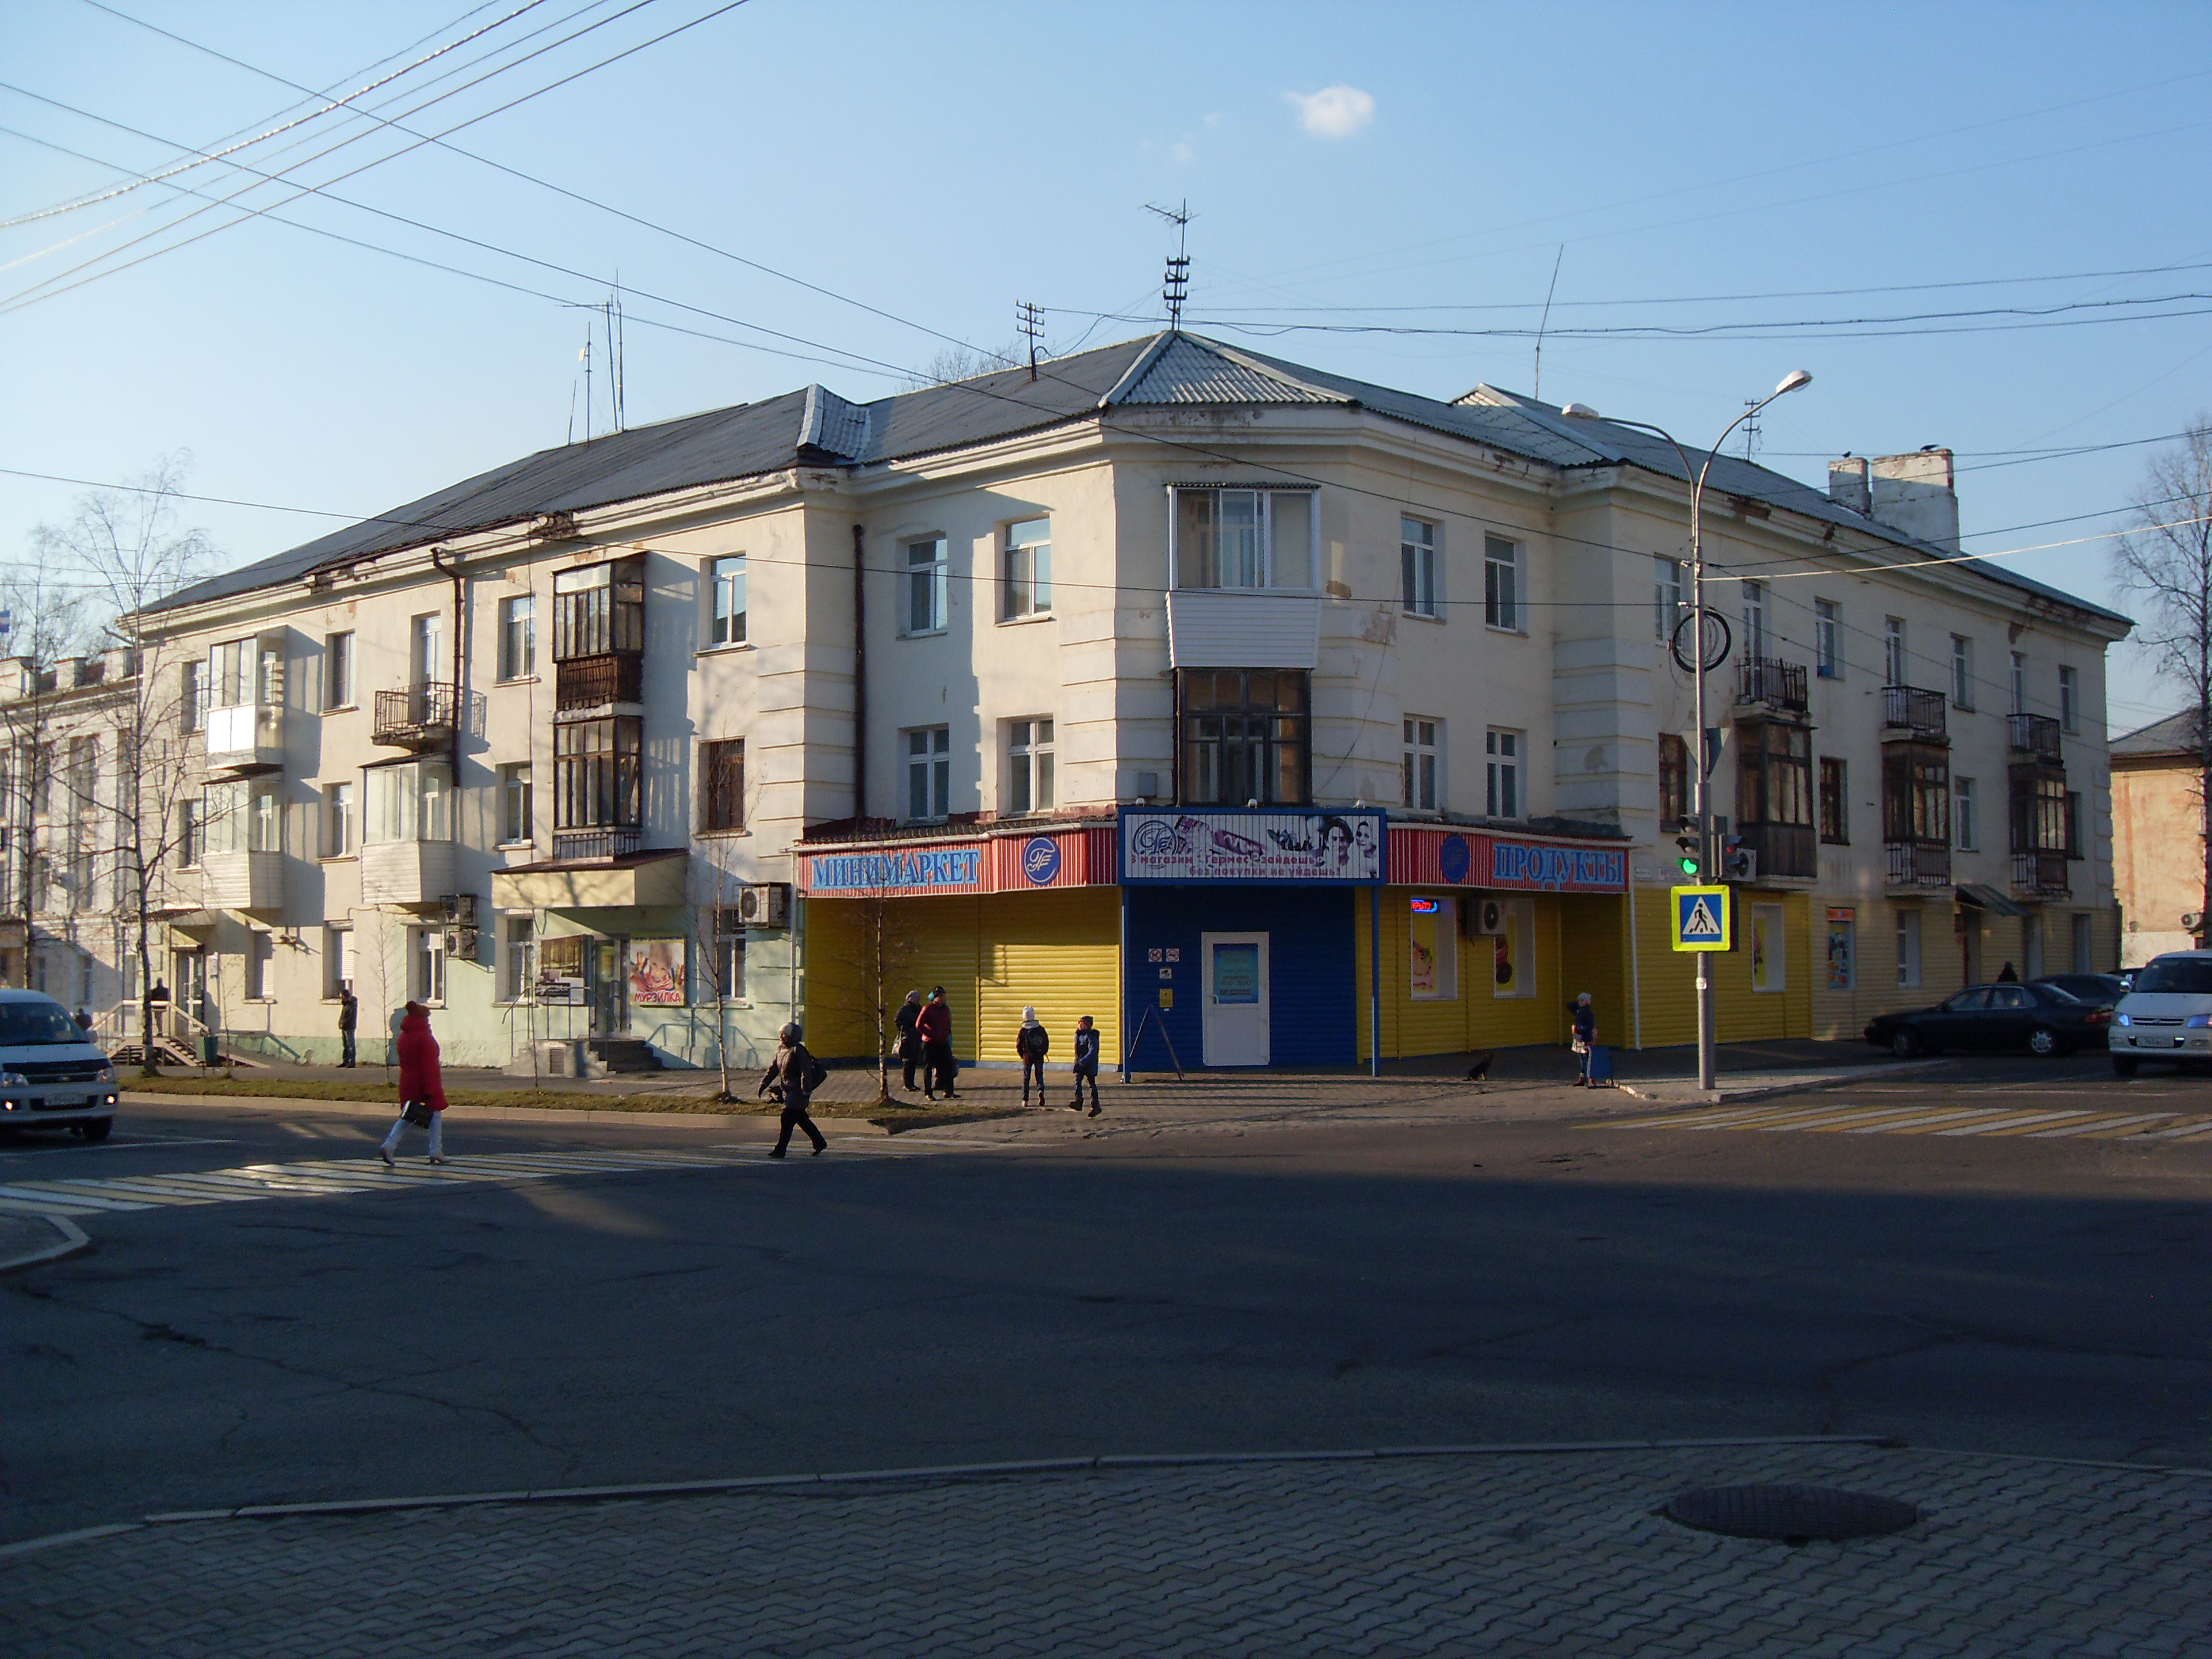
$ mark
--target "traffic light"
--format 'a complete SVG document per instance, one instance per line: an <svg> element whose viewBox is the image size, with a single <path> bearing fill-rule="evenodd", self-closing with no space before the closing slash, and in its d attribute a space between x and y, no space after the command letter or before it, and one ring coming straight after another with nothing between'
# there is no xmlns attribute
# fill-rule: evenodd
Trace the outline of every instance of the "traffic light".
<svg viewBox="0 0 2212 1659"><path fill-rule="evenodd" d="M1677 844L1680 853L1677 861L1681 872L1694 880L1701 875L1702 860L1699 855L1698 837L1692 836L1678 836Z"/></svg>
<svg viewBox="0 0 2212 1659"><path fill-rule="evenodd" d="M1724 841L1720 860L1721 879L1730 882L1750 882L1757 877L1757 855L1755 848L1743 847L1740 837L1729 836Z"/></svg>

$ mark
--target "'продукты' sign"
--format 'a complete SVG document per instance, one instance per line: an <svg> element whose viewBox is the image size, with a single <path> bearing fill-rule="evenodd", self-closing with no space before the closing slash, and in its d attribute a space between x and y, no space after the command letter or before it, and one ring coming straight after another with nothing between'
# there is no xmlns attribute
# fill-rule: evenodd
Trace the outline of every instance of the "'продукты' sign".
<svg viewBox="0 0 2212 1659"><path fill-rule="evenodd" d="M1373 884L1383 880L1384 814L1376 811L1124 811L1121 822L1121 865L1123 881L1164 883L1204 882Z"/></svg>

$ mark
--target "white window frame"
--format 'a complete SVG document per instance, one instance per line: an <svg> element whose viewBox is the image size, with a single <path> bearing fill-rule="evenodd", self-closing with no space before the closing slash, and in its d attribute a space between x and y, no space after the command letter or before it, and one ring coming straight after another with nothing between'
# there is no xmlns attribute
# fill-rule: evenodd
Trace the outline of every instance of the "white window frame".
<svg viewBox="0 0 2212 1659"><path fill-rule="evenodd" d="M1974 709L1972 640L1968 636L1954 633L1951 636L1951 700L1954 708L1970 713Z"/></svg>
<svg viewBox="0 0 2212 1659"><path fill-rule="evenodd" d="M1954 792L1953 817L1957 850L1969 852L1978 850L1978 799L1973 776L1954 776L1953 780Z"/></svg>
<svg viewBox="0 0 2212 1659"><path fill-rule="evenodd" d="M1654 616L1655 638L1663 643L1671 642L1682 615L1683 561L1670 557L1654 555Z"/></svg>
<svg viewBox="0 0 2212 1659"><path fill-rule="evenodd" d="M2069 734L2078 732L2080 712L2079 671L2071 665L2062 665L2057 668L2061 730Z"/></svg>
<svg viewBox="0 0 2212 1659"><path fill-rule="evenodd" d="M246 1001L271 1003L276 1000L274 984L275 935L267 930L248 930L245 958Z"/></svg>
<svg viewBox="0 0 2212 1659"><path fill-rule="evenodd" d="M361 836L363 846L452 840L453 793L446 761L424 759L366 768Z"/></svg>
<svg viewBox="0 0 2212 1659"><path fill-rule="evenodd" d="M354 959L355 935L350 923L325 923L323 931L323 973L325 1001L337 1001L342 988L354 979L357 973L357 962Z"/></svg>
<svg viewBox="0 0 2212 1659"><path fill-rule="evenodd" d="M188 734L204 730L210 702L208 686L207 661L195 658L181 665L179 688L182 730Z"/></svg>
<svg viewBox="0 0 2212 1659"><path fill-rule="evenodd" d="M351 629L330 633L325 639L324 707L326 713L356 708L356 635Z"/></svg>
<svg viewBox="0 0 2212 1659"><path fill-rule="evenodd" d="M950 817L950 762L949 725L906 728L902 732L902 751L906 769L906 822L936 822ZM916 775L921 778L922 805L934 809L915 813Z"/></svg>
<svg viewBox="0 0 2212 1659"><path fill-rule="evenodd" d="M499 1000L508 1005L527 1001L533 994L537 978L537 921L534 911L502 911L498 918L501 991Z"/></svg>
<svg viewBox="0 0 2212 1659"><path fill-rule="evenodd" d="M442 927L428 925L408 927L409 960L407 973L410 997L434 1008L445 1005L448 965L444 947L445 935Z"/></svg>
<svg viewBox="0 0 2212 1659"><path fill-rule="evenodd" d="M1748 659L1762 659L1767 657L1766 592L1765 583L1744 579L1741 583L1741 606L1744 631L1741 652Z"/></svg>
<svg viewBox="0 0 2212 1659"><path fill-rule="evenodd" d="M1169 490L1170 574L1174 588L1226 592L1274 591L1302 593L1317 592L1320 585L1317 495L1312 488L1171 486ZM1252 568L1227 574L1254 575L1255 581L1224 581L1218 538L1212 581L1185 580L1188 574L1205 574L1202 565L1191 573L1182 568L1190 550L1182 545L1183 503L1186 498L1211 497L1215 525L1220 522L1223 501L1226 497L1250 498L1253 507L1251 524L1254 538ZM1287 514L1287 502L1297 501L1305 532L1304 581L1289 580L1288 553L1278 529L1278 516Z"/></svg>
<svg viewBox="0 0 2212 1659"><path fill-rule="evenodd" d="M359 847L358 799L356 783L350 780L337 780L325 786L321 857L326 860L355 857Z"/></svg>
<svg viewBox="0 0 2212 1659"><path fill-rule="evenodd" d="M944 634L948 629L949 596L949 538L940 534L904 538L900 544L904 560L900 573L902 602L899 630L902 637L928 637ZM927 626L915 626L915 599L918 592L926 595L929 618Z"/></svg>
<svg viewBox="0 0 2212 1659"><path fill-rule="evenodd" d="M1008 787L1006 810L1012 816L1054 811L1056 800L1055 723L1052 716L1040 716L1007 722Z"/></svg>
<svg viewBox="0 0 2212 1659"><path fill-rule="evenodd" d="M1435 620L1442 619L1440 526L1432 521L1401 514L1401 605L1405 614Z"/></svg>
<svg viewBox="0 0 2212 1659"><path fill-rule="evenodd" d="M1923 944L1922 914L1918 908L1898 908L1896 931L1897 953L1896 982L1898 988L1919 988L1923 979Z"/></svg>
<svg viewBox="0 0 2212 1659"><path fill-rule="evenodd" d="M1439 813L1446 810L1444 769L1446 726L1443 720L1409 713L1401 717L1401 805L1409 811Z"/></svg>
<svg viewBox="0 0 2212 1659"><path fill-rule="evenodd" d="M1523 597L1521 591L1521 544L1513 539L1486 532L1484 553L1485 586L1484 611L1486 626L1500 632L1523 633L1522 617Z"/></svg>
<svg viewBox="0 0 2212 1659"><path fill-rule="evenodd" d="M1000 621L1023 622L1051 616L1053 611L1051 523L1048 516L1012 522L1002 530L1001 571Z"/></svg>
<svg viewBox="0 0 2212 1659"><path fill-rule="evenodd" d="M1526 817L1528 805L1525 789L1526 733L1516 729L1490 727L1485 732L1486 817L1516 822Z"/></svg>
<svg viewBox="0 0 2212 1659"><path fill-rule="evenodd" d="M443 634L444 613L440 611L414 615L410 621L409 641L410 684L441 684L441 666L445 665Z"/></svg>
<svg viewBox="0 0 2212 1659"><path fill-rule="evenodd" d="M1906 625L1904 619L1893 617L1885 617L1884 648L1885 684L1906 685L1910 684Z"/></svg>
<svg viewBox="0 0 2212 1659"><path fill-rule="evenodd" d="M2014 714L2027 714L2027 658L2025 653L2014 651L2010 653L2011 682L2009 690L2010 713Z"/></svg>
<svg viewBox="0 0 2212 1659"><path fill-rule="evenodd" d="M1839 648L1841 627L1840 607L1835 601L1815 599L1814 609L1816 678L1834 680L1842 679L1843 661Z"/></svg>
<svg viewBox="0 0 2212 1659"><path fill-rule="evenodd" d="M744 552L720 555L706 562L705 571L708 600L705 617L705 649L744 647L748 641L748 556Z"/></svg>
<svg viewBox="0 0 2212 1659"><path fill-rule="evenodd" d="M499 843L505 846L530 845L534 841L534 788L532 762L503 763L498 769Z"/></svg>
<svg viewBox="0 0 2212 1659"><path fill-rule="evenodd" d="M534 592L501 598L498 608L498 681L510 684L535 678L536 613Z"/></svg>

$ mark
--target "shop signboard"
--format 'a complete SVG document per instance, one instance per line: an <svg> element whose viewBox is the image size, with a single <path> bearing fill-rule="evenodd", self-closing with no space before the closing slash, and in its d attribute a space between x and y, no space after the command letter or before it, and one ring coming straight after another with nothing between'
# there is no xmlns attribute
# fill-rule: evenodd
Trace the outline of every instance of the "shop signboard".
<svg viewBox="0 0 2212 1659"><path fill-rule="evenodd" d="M1626 846L1589 846L1473 831L1400 824L1389 830L1389 866L1394 881L1401 885L1450 885L1485 890L1579 893L1620 893L1627 887L1629 854Z"/></svg>
<svg viewBox="0 0 2212 1659"><path fill-rule="evenodd" d="M684 1000L687 951L684 939L632 939L628 945L629 996L633 1006L681 1006Z"/></svg>
<svg viewBox="0 0 2212 1659"><path fill-rule="evenodd" d="M917 896L941 892L983 891L982 848L979 842L967 845L939 848L890 848L877 851L809 854L804 856L805 890L816 896Z"/></svg>
<svg viewBox="0 0 2212 1659"><path fill-rule="evenodd" d="M1120 817L1121 879L1130 884L1190 884L1374 885L1385 877L1385 814L1378 810L1124 808Z"/></svg>

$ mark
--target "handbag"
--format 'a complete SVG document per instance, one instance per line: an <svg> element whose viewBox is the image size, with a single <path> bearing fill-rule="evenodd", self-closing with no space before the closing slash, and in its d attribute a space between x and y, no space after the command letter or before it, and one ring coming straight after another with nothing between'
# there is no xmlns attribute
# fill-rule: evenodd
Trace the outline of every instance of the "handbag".
<svg viewBox="0 0 2212 1659"><path fill-rule="evenodd" d="M1587 1040L1577 1034L1571 1038L1571 1051L1579 1055L1589 1052L1590 1046Z"/></svg>
<svg viewBox="0 0 2212 1659"><path fill-rule="evenodd" d="M427 1129L431 1125L434 1115L427 1100L410 1100L403 1103L402 1115L404 1121L416 1127Z"/></svg>

